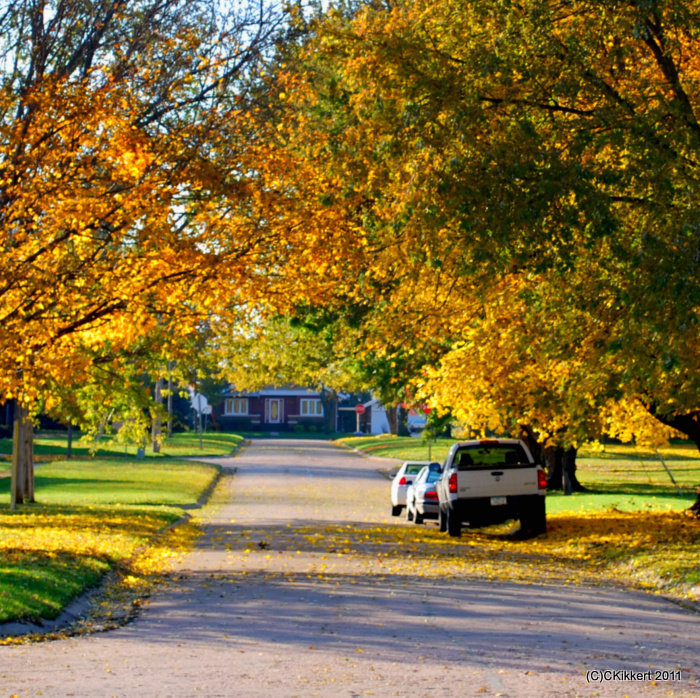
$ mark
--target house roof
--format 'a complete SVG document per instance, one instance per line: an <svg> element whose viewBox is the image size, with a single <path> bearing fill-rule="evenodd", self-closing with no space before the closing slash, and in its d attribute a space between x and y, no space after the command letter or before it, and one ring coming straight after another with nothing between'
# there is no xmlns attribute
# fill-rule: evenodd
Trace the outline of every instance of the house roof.
<svg viewBox="0 0 700 698"><path fill-rule="evenodd" d="M256 391L237 391L234 386L230 386L223 391L224 396L243 397L299 397L320 398L321 394L319 391L306 388L294 387L280 387L282 388L269 387Z"/></svg>

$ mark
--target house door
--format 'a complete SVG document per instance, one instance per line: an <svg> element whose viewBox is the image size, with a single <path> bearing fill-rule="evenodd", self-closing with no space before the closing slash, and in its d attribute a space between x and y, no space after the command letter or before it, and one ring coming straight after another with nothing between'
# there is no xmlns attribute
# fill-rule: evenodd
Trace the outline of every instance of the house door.
<svg viewBox="0 0 700 698"><path fill-rule="evenodd" d="M282 419L283 403L282 399L269 399L267 402L267 418L268 423L277 424L281 423Z"/></svg>

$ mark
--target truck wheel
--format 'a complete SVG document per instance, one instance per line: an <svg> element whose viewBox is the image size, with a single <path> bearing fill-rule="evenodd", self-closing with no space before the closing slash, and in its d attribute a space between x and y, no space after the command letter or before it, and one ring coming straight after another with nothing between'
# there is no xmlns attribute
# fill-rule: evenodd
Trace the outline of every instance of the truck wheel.
<svg viewBox="0 0 700 698"><path fill-rule="evenodd" d="M391 515L395 517L399 516L403 507L400 505L392 505L392 510Z"/></svg>
<svg viewBox="0 0 700 698"><path fill-rule="evenodd" d="M438 522L439 526L439 532L446 532L447 526L445 514L443 509L439 508Z"/></svg>
<svg viewBox="0 0 700 698"><path fill-rule="evenodd" d="M410 522L414 520L414 515L409 505L407 503L406 508L406 521Z"/></svg>
<svg viewBox="0 0 700 698"><path fill-rule="evenodd" d="M533 536L546 533L546 517L545 498L538 495L535 500L528 503L520 518L522 532Z"/></svg>
<svg viewBox="0 0 700 698"><path fill-rule="evenodd" d="M456 517L454 509L450 510L448 507L447 511L446 520L448 534L452 537L461 537L461 521Z"/></svg>

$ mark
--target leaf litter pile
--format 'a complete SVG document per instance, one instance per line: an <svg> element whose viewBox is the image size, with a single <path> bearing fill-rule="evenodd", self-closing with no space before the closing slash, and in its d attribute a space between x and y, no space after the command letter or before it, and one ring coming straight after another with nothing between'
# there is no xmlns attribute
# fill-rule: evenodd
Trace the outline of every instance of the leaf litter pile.
<svg viewBox="0 0 700 698"><path fill-rule="evenodd" d="M305 576L333 581L336 574L380 577L399 576L489 579L526 583L587 584L616 584L655 591L679 601L700 602L700 521L678 512L651 511L625 512L612 507L608 511L570 514L558 513L548 517L548 533L531 539L519 539L517 522L475 530L464 529L462 537L456 539L438 531L435 521L418 526L387 517L388 523L370 520L308 521L248 526L245 516L217 528L208 543L211 547L227 549L231 567L242 574L286 575L290 580ZM304 495L311 510L324 514L323 500L331 494L324 488L304 486ZM266 499L264 506L273 508L275 501L250 489L236 494L249 504L258 497ZM336 505L341 512L346 495L335 491ZM288 491L281 498L294 494Z"/></svg>

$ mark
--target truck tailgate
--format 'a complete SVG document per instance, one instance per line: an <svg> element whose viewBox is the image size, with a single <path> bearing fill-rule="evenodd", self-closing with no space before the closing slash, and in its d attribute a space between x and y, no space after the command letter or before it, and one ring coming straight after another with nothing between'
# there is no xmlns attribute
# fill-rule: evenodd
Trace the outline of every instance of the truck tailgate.
<svg viewBox="0 0 700 698"><path fill-rule="evenodd" d="M523 467L500 467L472 469L458 472L458 496L463 497L483 497L525 495L538 494L538 488L537 467L534 465Z"/></svg>

